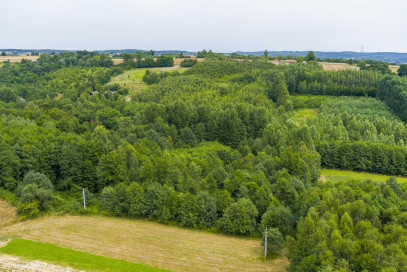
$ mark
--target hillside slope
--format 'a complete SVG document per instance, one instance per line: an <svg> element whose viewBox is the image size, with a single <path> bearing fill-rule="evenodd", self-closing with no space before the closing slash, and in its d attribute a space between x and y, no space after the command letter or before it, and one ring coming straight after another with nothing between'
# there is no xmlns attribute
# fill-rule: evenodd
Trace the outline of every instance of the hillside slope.
<svg viewBox="0 0 407 272"><path fill-rule="evenodd" d="M265 262L260 260L262 249L258 239L252 239L238 238L206 233L196 230L184 229L141 220L130 220L114 218L74 216L51 216L22 222L0 229L0 235L16 235L28 239L50 243L96 254L178 271L284 271L288 261L284 256L274 260Z"/></svg>

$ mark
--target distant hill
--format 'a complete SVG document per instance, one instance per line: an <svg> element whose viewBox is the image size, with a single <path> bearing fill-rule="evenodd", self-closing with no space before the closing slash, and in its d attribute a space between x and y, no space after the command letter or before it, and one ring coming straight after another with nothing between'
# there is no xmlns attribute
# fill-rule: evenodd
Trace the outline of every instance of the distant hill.
<svg viewBox="0 0 407 272"><path fill-rule="evenodd" d="M370 59L379 61L383 61L392 63L393 62L399 64L407 63L407 53L387 52L374 52L364 53L348 51L334 52L314 51L316 57L323 59L328 58L340 58L347 59L351 58L356 59ZM306 56L309 51L269 51L269 56L273 56L282 55L284 56L291 55L295 57L300 56ZM237 54L248 55L263 55L264 51L258 51L254 52L236 52Z"/></svg>
<svg viewBox="0 0 407 272"><path fill-rule="evenodd" d="M364 53L348 51L334 52L314 51L315 55L319 58L323 59L328 58L340 58L347 59L351 58L356 59L370 59L374 60L400 64L407 63L407 53L387 52L374 52ZM13 55L17 55L34 51L41 53L51 53L53 52L58 53L66 51L77 51L75 50L68 50L46 49L0 49L1 53L3 51L12 53ZM305 56L309 51L269 51L269 56L273 56L282 55L284 56L291 55L295 57L300 56ZM133 49L113 49L111 50L95 50L96 52L107 53L133 53L139 51L147 51L149 50ZM155 51L156 54L173 53L182 53L190 55L194 55L198 52L193 52L182 50L163 50L159 51ZM262 55L264 51L260 51L248 52L239 51L234 53L245 55ZM223 54L229 54L233 52L228 52Z"/></svg>

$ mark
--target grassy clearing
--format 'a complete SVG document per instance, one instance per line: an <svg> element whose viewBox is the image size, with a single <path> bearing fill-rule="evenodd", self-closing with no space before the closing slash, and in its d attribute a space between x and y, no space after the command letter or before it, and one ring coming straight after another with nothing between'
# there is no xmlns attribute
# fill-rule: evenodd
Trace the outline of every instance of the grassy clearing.
<svg viewBox="0 0 407 272"><path fill-rule="evenodd" d="M151 68L142 68L129 70L111 79L109 83L106 83L109 85L117 83L123 87L127 87L130 91L130 95L140 91L144 89L148 86L142 79L145 74L147 70L158 72L163 71L170 71L177 70L182 72L188 69L186 68L182 68L178 66L173 67Z"/></svg>
<svg viewBox="0 0 407 272"><path fill-rule="evenodd" d="M142 220L131 220L116 218L90 217L79 216L52 216L33 220L23 221L0 230L0 235L18 236L27 239L50 243L60 246L67 247L99 255L125 260L150 266L179 271L264 271L283 272L288 264L286 256L281 256L274 260L266 261L261 260L263 249L260 245L259 239L242 238L206 233L201 231L170 226Z"/></svg>
<svg viewBox="0 0 407 272"><path fill-rule="evenodd" d="M307 120L305 119L312 118L318 116L318 109L303 109L295 112L295 120L297 124L299 124L305 121Z"/></svg>
<svg viewBox="0 0 407 272"><path fill-rule="evenodd" d="M334 71L343 70L354 69L358 70L360 69L358 66L350 65L346 63L333 63L323 62L319 62L319 64L321 64L324 70L329 71Z"/></svg>
<svg viewBox="0 0 407 272"><path fill-rule="evenodd" d="M36 242L22 239L13 239L4 247L0 248L0 252L23 257L30 259L50 262L54 264L73 267L74 268L95 271L143 271L150 272L169 271L130 262L96 255L67 248L57 246L47 243Z"/></svg>
<svg viewBox="0 0 407 272"><path fill-rule="evenodd" d="M399 65L389 65L390 70L395 73L397 73L397 72L400 67Z"/></svg>
<svg viewBox="0 0 407 272"><path fill-rule="evenodd" d="M345 170L329 169L321 169L321 180L324 181L341 182L348 181L352 179L356 179L363 180L370 179L376 181L386 181L390 176L379 174L370 173L362 172L358 172ZM407 178L403 177L396 177L399 182L407 182Z"/></svg>

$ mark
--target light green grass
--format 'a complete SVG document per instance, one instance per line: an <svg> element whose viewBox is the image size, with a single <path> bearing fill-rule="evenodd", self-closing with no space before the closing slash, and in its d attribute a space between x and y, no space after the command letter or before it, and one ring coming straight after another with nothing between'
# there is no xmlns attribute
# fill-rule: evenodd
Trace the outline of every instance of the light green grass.
<svg viewBox="0 0 407 272"><path fill-rule="evenodd" d="M362 172L358 172L345 170L329 169L321 169L321 180L324 181L341 182L345 181L345 182L350 180L353 179L363 180L370 179L374 181L379 181L383 182L387 180L390 176L379 174L370 173ZM403 177L396 177L398 182L407 182L407 178Z"/></svg>
<svg viewBox="0 0 407 272"><path fill-rule="evenodd" d="M318 109L303 109L295 112L295 120L297 124L304 122L305 120L309 118L316 117L318 114Z"/></svg>
<svg viewBox="0 0 407 272"><path fill-rule="evenodd" d="M57 246L47 243L37 242L21 239L13 239L5 247L0 248L0 252L12 255L20 256L29 259L51 262L51 263L63 266L68 266L74 268L90 271L135 271L133 272L141 271L149 272L170 271L167 270L151 267L144 265L116 259L92 254L71 249ZM113 244L109 246L116 246Z"/></svg>
<svg viewBox="0 0 407 272"><path fill-rule="evenodd" d="M132 69L124 72L124 73L117 76L111 79L107 84L109 85L117 83L122 87L127 87L130 91L130 95L140 91L144 89L148 86L142 79L146 72L148 70L156 72L167 71L172 71L176 70L182 73L189 68L184 68L177 66L173 67L153 68L144 68Z"/></svg>

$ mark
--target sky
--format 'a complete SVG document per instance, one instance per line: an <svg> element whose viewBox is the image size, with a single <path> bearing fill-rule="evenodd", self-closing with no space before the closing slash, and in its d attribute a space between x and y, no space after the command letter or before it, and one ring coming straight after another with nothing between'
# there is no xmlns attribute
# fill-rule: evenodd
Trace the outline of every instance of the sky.
<svg viewBox="0 0 407 272"><path fill-rule="evenodd" d="M2 0L0 7L0 48L88 50L125 49L181 50L196 51L204 49L221 52L277 50L298 51L360 51L363 45L363 52L407 52L407 0L218 0L34 0Z"/></svg>

